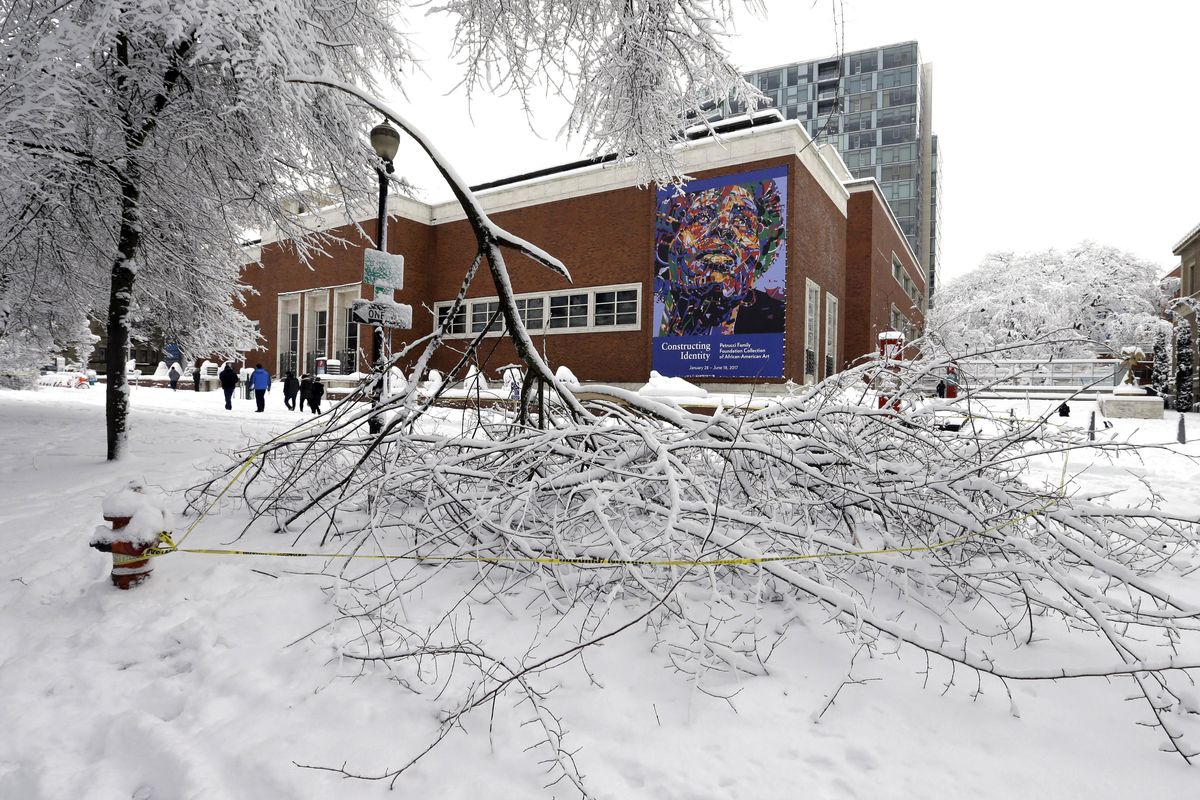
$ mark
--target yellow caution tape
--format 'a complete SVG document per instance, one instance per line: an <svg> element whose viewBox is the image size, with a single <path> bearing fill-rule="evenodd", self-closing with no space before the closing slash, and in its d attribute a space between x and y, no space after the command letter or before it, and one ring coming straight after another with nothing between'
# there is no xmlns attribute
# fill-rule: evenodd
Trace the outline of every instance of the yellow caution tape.
<svg viewBox="0 0 1200 800"><path fill-rule="evenodd" d="M1055 503L1051 503L1007 521L975 533L970 533L928 545L858 551L831 551L817 553L700 560L673 559L655 560L576 557L465 556L461 555L449 556L266 551L218 548L178 548L165 531L159 536L164 546L148 548L144 553L148 556L163 556L171 553L302 558L402 560L418 562L453 562L498 564L519 563L554 565L606 566L699 567L750 565L842 557L858 557L933 551L956 544L986 533L995 531L1034 516Z"/></svg>

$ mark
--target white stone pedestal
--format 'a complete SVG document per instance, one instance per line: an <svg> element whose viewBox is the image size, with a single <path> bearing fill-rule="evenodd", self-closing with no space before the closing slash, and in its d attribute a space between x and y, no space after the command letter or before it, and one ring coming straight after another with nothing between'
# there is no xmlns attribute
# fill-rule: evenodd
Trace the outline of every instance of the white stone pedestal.
<svg viewBox="0 0 1200 800"><path fill-rule="evenodd" d="M1103 397L1099 399L1099 406L1102 414L1108 418L1162 419L1164 410L1162 396L1147 396L1139 390L1139 394L1126 394L1115 391L1111 397Z"/></svg>

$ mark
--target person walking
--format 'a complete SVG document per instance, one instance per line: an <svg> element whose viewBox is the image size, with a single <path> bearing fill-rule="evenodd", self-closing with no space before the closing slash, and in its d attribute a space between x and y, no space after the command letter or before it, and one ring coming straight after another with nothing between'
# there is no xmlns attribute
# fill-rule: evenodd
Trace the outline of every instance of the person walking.
<svg viewBox="0 0 1200 800"><path fill-rule="evenodd" d="M198 366L193 368L192 375L192 379L194 386L194 391L198 392L200 391L201 371Z"/></svg>
<svg viewBox="0 0 1200 800"><path fill-rule="evenodd" d="M231 401L233 393L240 380L232 367L231 363L227 362L218 377L225 397L225 408L230 411L232 407Z"/></svg>
<svg viewBox="0 0 1200 800"><path fill-rule="evenodd" d="M300 389L300 382L292 371L287 371L283 384L283 390L285 406L288 410L295 410L296 406L296 396Z"/></svg>
<svg viewBox="0 0 1200 800"><path fill-rule="evenodd" d="M265 394L270 388L271 381L270 376L259 362L256 366L250 378L250 382L254 390L257 408L255 413L261 413L265 411Z"/></svg>
<svg viewBox="0 0 1200 800"><path fill-rule="evenodd" d="M302 375L299 386L299 405L298 410L302 411L310 405L311 393L313 381L312 376L306 373Z"/></svg>
<svg viewBox="0 0 1200 800"><path fill-rule="evenodd" d="M325 386L322 382L319 376L314 378L310 391L309 403L312 413L316 414L320 414L320 406L325 390Z"/></svg>
<svg viewBox="0 0 1200 800"><path fill-rule="evenodd" d="M170 369L168 375L171 391L177 391L177 387L181 374L178 368L173 364Z"/></svg>

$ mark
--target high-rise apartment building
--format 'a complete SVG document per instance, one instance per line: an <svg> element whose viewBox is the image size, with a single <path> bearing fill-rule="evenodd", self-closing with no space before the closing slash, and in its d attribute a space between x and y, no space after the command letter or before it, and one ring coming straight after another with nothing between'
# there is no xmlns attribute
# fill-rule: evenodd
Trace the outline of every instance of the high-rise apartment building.
<svg viewBox="0 0 1200 800"><path fill-rule="evenodd" d="M746 79L761 90L785 118L800 120L815 140L832 142L855 177L877 179L908 241L927 274L928 296L932 299L937 283L939 207L938 186L939 161L938 142L931 125L931 65L922 63L917 43L912 41L848 53L841 56L787 64L747 73ZM721 115L737 114L746 110L726 102Z"/></svg>

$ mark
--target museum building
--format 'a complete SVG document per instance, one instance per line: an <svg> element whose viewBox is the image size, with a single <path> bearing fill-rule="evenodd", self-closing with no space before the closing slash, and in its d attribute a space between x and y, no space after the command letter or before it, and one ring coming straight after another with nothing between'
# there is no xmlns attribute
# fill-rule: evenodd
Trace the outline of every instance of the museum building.
<svg viewBox="0 0 1200 800"><path fill-rule="evenodd" d="M582 381L640 387L653 371L707 385L813 383L874 351L879 332L900 329L911 337L921 328L927 301L923 273L875 179L853 179L833 147L815 144L796 121L773 121L681 143L679 161L693 180L680 190L638 186L635 167L615 161L582 162L477 187L475 195L494 223L559 259L571 273L571 282L515 251L504 253L521 318L550 367L565 365ZM308 215L309 226L342 240L304 266L287 244L264 237L242 279L258 292L247 297L244 310L266 340L262 350L245 354L247 363L261 362L276 373L317 371L323 362L332 373L368 369L372 330L351 318L352 301L373 296L373 287L363 282L363 250L374 248L375 212L364 205L356 223L342 209L321 209ZM394 299L413 308L411 329L390 331L392 349L446 326L446 342L431 366L446 371L468 342L483 334L478 356L487 379L518 358L494 319L498 295L486 267L480 268L460 309L451 316L453 302L476 251L475 238L457 201L429 205L399 196L388 201L387 251L404 256L404 280Z"/></svg>

